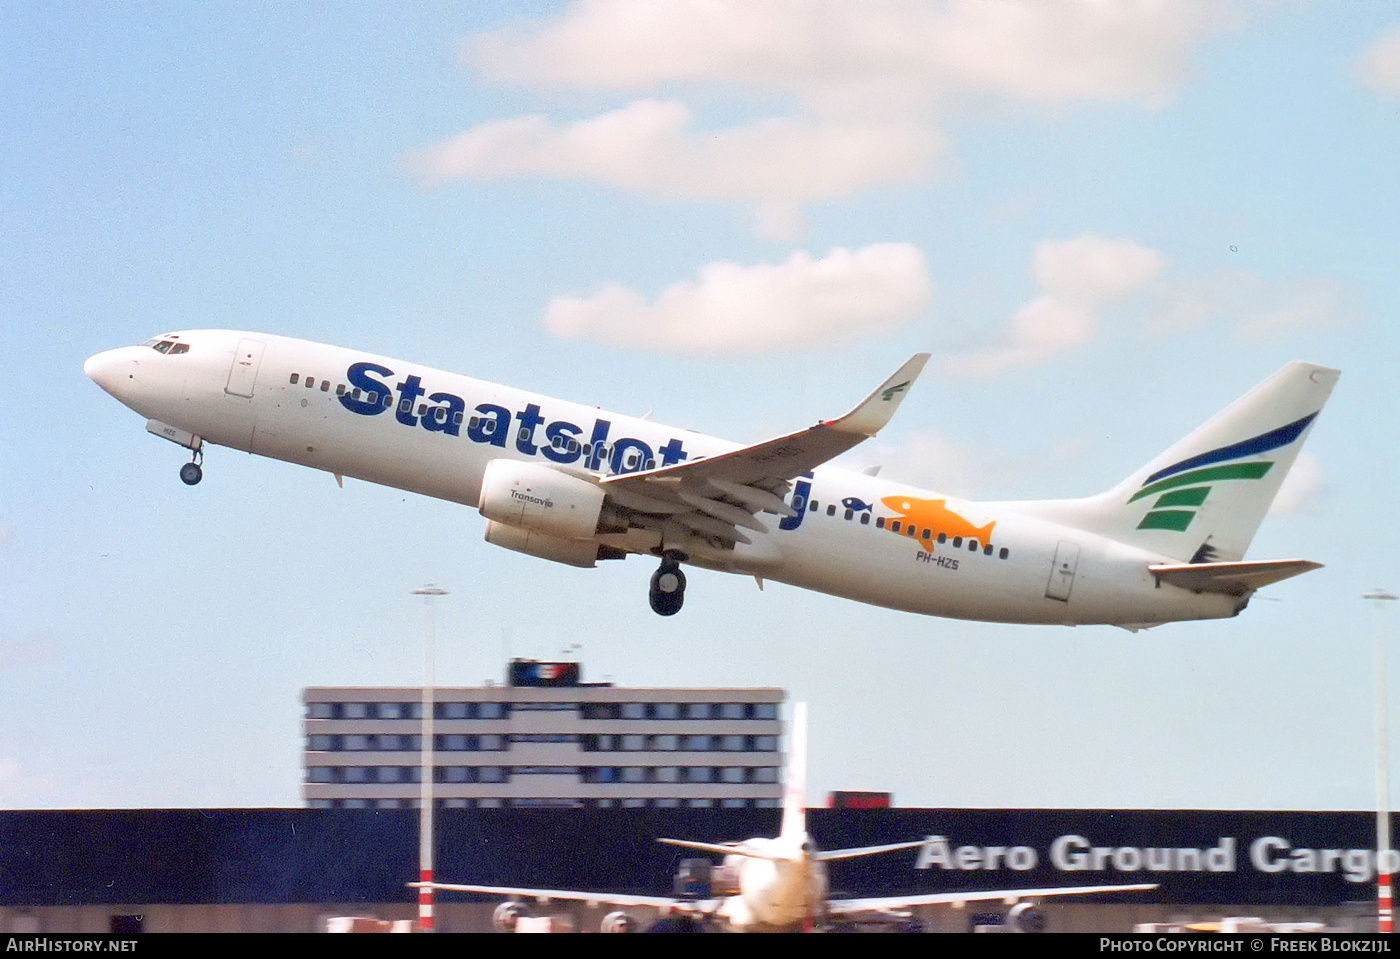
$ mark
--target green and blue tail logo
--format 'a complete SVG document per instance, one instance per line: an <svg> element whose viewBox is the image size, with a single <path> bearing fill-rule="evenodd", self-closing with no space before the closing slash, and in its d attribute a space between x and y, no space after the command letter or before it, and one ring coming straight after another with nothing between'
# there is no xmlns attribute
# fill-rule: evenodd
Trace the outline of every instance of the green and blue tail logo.
<svg viewBox="0 0 1400 959"><path fill-rule="evenodd" d="M1155 495L1157 499L1138 525L1138 529L1185 531L1217 483L1263 479L1276 463L1272 460L1239 461L1280 449L1296 441L1318 414L1313 413L1284 426L1243 441L1193 456L1166 467L1147 477L1142 486L1127 502L1131 503Z"/></svg>

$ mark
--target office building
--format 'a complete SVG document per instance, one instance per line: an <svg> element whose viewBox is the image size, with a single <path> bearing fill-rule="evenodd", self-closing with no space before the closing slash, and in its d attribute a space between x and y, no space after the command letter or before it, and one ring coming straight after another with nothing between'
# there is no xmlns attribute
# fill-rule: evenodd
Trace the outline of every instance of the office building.
<svg viewBox="0 0 1400 959"><path fill-rule="evenodd" d="M438 807L771 807L780 805L782 764L780 707L785 693L775 688L625 688L606 683L583 683L579 664L513 660L505 686L438 687L433 694L433 794ZM390 808L418 806L421 793L422 689L413 687L319 687L305 689L304 800L312 808Z"/></svg>

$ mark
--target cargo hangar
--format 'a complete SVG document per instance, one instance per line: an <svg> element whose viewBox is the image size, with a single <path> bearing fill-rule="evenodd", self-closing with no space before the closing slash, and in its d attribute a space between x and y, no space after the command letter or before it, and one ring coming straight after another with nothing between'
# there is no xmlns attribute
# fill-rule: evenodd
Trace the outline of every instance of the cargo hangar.
<svg viewBox="0 0 1400 959"><path fill-rule="evenodd" d="M1119 895L1044 900L1042 911L1052 931L1126 932L1143 923L1179 923L1248 915L1276 922L1321 922L1340 931L1375 931L1374 816L1364 812L1258 812L1179 810L886 809L813 809L808 823L818 847L835 848L927 839L922 849L831 864L832 895L868 895L1154 882L1158 889ZM407 921L416 915L416 894L406 886L418 876L418 815L412 808L0 811L0 929L7 932L322 931L328 917L350 915ZM776 834L780 811L767 808L511 808L443 808L435 812L436 873L440 881L669 895L683 851L659 845L660 836L718 842ZM964 907L920 907L915 914L927 931L966 932L1003 923L1008 905L976 901ZM441 932L488 932L497 899L443 893L436 902L436 924ZM560 902L549 911L569 915L579 930L594 931L606 910Z"/></svg>
<svg viewBox="0 0 1400 959"><path fill-rule="evenodd" d="M681 863L695 854L657 843L663 837L716 843L777 834L780 816L784 691L770 688L642 689L583 682L579 664L514 660L502 686L421 688L315 687L303 691L303 808L0 811L0 931L16 933L205 931L322 932L332 917L363 916L406 924L418 915L419 813L424 758L432 765L434 876L440 882L669 896L677 893ZM1181 924L1250 915L1271 922L1313 922L1338 931L1371 932L1377 928L1374 813L1170 810L894 809L887 800L846 803L835 793L830 808L811 810L807 825L819 849L922 841L920 848L830 864L833 898L1156 882L1149 892L1042 899L1039 912L1052 932L1126 932L1144 924ZM1006 930L1011 901L991 900L916 908L912 917L926 931ZM489 932L498 898L440 892L433 911L438 932ZM558 901L532 908L564 917L579 931L595 931L610 908ZM654 917L650 910L634 910L641 929ZM432 751L422 756L423 731L431 731ZM431 699L433 724L422 722Z"/></svg>

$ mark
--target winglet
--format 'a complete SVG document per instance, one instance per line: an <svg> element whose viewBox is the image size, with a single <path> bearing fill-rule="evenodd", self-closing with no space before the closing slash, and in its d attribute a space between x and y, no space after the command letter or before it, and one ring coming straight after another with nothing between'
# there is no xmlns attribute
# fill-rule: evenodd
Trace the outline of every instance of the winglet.
<svg viewBox="0 0 1400 959"><path fill-rule="evenodd" d="M904 397L930 358L930 354L921 353L915 355L864 400L860 405L844 416L827 424L831 428L839 431L873 437L889 422Z"/></svg>

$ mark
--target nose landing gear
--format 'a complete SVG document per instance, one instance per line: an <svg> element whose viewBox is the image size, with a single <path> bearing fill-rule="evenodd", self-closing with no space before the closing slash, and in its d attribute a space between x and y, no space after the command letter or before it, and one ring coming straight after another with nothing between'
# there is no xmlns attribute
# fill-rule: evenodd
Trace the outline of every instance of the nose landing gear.
<svg viewBox="0 0 1400 959"><path fill-rule="evenodd" d="M678 612L683 604L686 579L679 566L685 555L675 551L668 551L663 554L659 568L651 577L649 595L649 600L652 610L659 615L670 616Z"/></svg>

